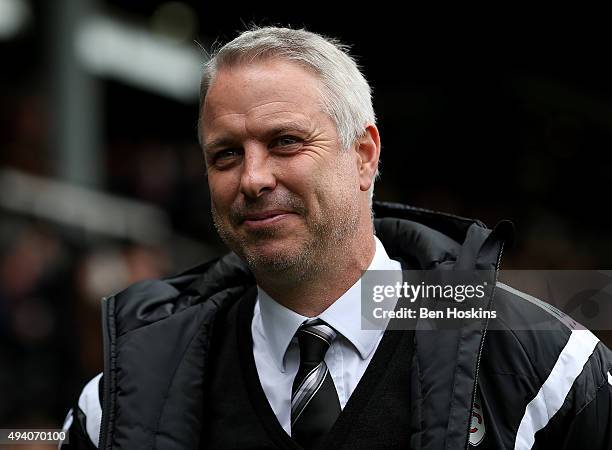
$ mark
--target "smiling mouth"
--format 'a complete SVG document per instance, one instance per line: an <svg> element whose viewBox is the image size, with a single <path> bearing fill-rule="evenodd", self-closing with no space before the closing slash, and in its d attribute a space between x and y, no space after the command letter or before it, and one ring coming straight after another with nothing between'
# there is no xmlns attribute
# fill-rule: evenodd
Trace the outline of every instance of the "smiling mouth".
<svg viewBox="0 0 612 450"><path fill-rule="evenodd" d="M269 212L264 212L256 214L252 214L243 219L242 224L248 228L254 229L266 227L273 225L286 219L296 214L288 211L271 211Z"/></svg>

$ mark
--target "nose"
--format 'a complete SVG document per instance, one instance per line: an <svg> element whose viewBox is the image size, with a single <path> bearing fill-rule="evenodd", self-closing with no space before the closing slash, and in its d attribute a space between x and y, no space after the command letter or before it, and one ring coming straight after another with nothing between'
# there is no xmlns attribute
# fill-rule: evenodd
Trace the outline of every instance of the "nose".
<svg viewBox="0 0 612 450"><path fill-rule="evenodd" d="M272 191L276 185L276 179L267 149L260 145L254 144L252 145L245 145L244 152L244 157L242 169L240 191L247 197L254 199L259 197L268 191Z"/></svg>

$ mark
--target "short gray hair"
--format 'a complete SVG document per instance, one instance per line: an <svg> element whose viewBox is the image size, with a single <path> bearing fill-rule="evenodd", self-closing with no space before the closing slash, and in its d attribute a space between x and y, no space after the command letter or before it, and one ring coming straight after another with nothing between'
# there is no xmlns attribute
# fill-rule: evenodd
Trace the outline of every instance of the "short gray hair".
<svg viewBox="0 0 612 450"><path fill-rule="evenodd" d="M376 119L372 103L371 89L354 58L349 53L349 48L335 39L301 29L296 29L277 27L253 27L214 51L204 67L200 91L200 114L198 134L202 128L201 117L204 102L209 88L219 69L270 58L277 58L293 62L315 73L320 79L322 87L322 107L335 123L340 143L345 150L349 149L359 137L363 136L367 123L376 124ZM370 200L373 194L373 179Z"/></svg>

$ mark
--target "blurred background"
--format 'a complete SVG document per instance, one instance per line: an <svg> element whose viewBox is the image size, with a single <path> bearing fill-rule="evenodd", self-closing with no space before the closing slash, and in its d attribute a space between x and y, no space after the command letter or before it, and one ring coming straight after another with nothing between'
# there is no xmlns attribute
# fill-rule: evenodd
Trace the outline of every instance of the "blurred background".
<svg viewBox="0 0 612 450"><path fill-rule="evenodd" d="M443 20L439 11L426 12L376 4L360 10L355 5L332 9L329 2L242 5L232 2L140 0L0 0L0 325L0 427L58 427L84 383L102 369L99 299L141 279L166 276L224 252L212 225L204 166L197 143L198 83L206 52L216 40L226 42L251 23L300 26L338 38L350 44L372 85L383 143L382 177L376 188L376 199L401 202L481 219L490 226L505 218L515 221L518 240L506 253L502 269L610 269L612 265L609 204L612 130L612 70L607 64L612 37L608 29L574 15L564 22L548 12L538 19L525 12L465 12Z"/></svg>

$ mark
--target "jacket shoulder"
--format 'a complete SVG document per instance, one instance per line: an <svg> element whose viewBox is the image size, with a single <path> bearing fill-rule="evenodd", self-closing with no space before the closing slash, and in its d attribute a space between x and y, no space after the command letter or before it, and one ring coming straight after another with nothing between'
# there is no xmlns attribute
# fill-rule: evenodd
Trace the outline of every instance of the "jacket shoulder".
<svg viewBox="0 0 612 450"><path fill-rule="evenodd" d="M499 370L509 374L515 374L536 379L543 383L550 375L553 369L569 369L568 365L581 370L588 363L598 365L600 369L596 382L604 381L610 358L610 350L599 340L597 336L562 311L546 302L498 281L496 286L492 309L496 311L496 317L490 321L486 342L488 356Z"/></svg>
<svg viewBox="0 0 612 450"><path fill-rule="evenodd" d="M235 254L231 253L178 274L161 280L145 280L135 283L117 294L107 297L104 301L110 306L108 312L113 315L118 335L123 334L177 315L185 310L202 307L213 312L222 304L231 303L253 284L253 277L244 264Z"/></svg>

